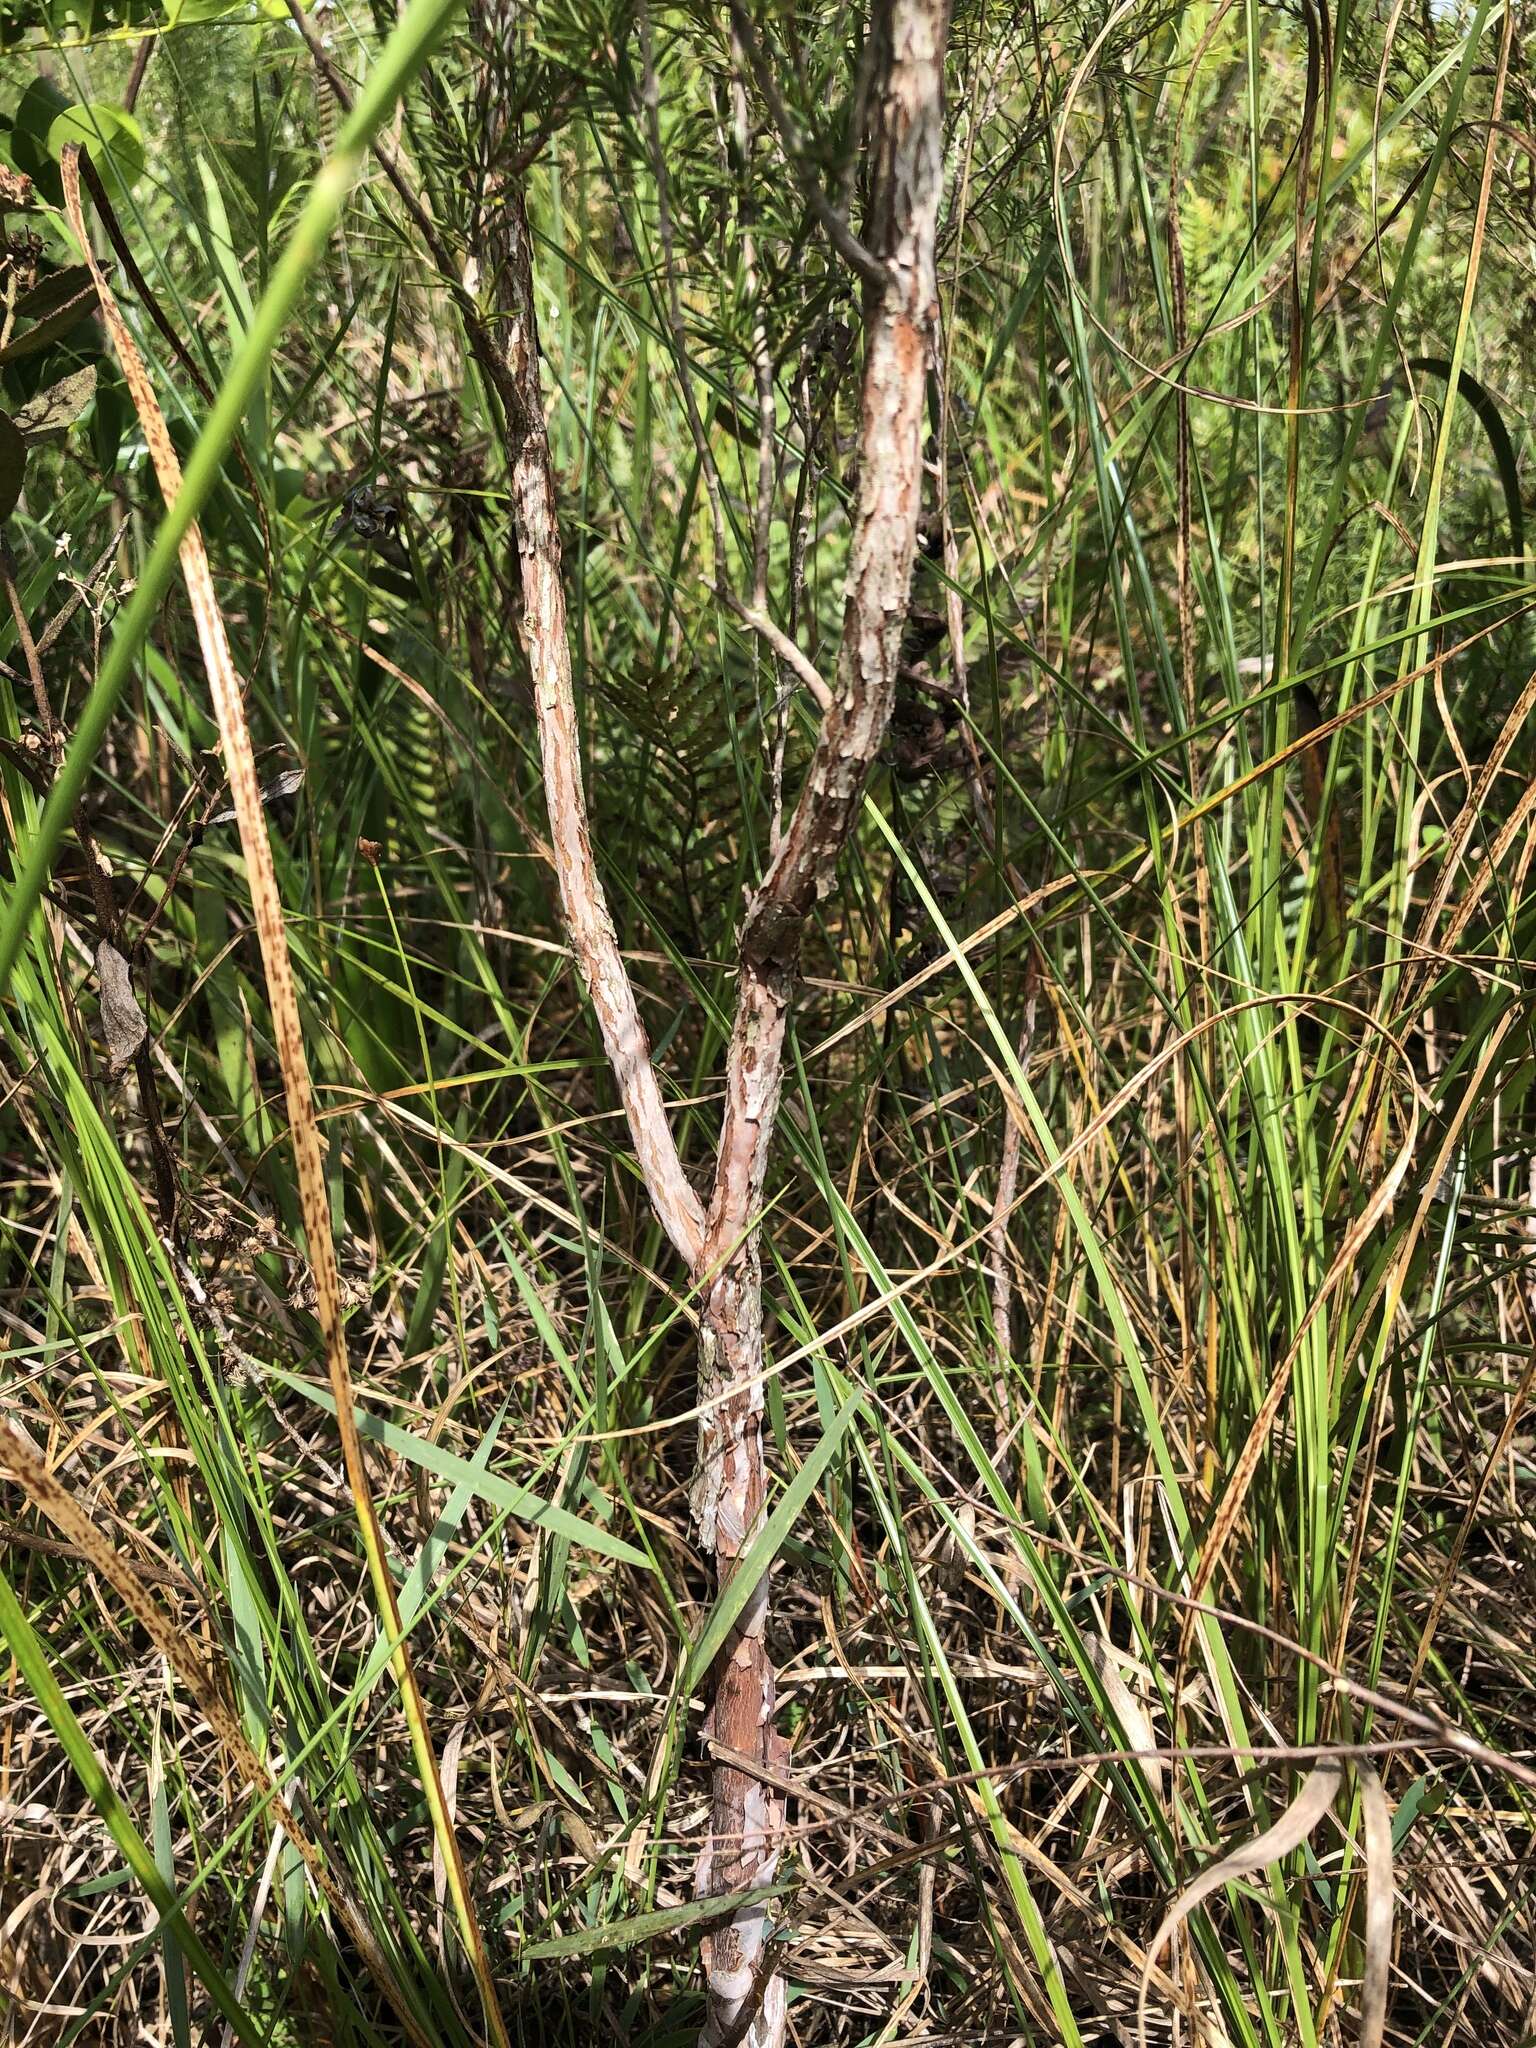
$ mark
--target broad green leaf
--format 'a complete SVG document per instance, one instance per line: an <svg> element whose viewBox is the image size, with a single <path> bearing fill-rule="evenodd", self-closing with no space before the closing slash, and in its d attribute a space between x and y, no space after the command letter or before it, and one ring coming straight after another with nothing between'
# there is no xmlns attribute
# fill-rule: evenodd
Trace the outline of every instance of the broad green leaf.
<svg viewBox="0 0 1536 2048"><path fill-rule="evenodd" d="M56 163L69 143L81 146L113 198L124 197L144 169L145 156L142 132L134 116L106 102L88 102L68 107L54 119L48 131L47 148Z"/></svg>
<svg viewBox="0 0 1536 2048"><path fill-rule="evenodd" d="M33 179L39 191L57 205L63 200L57 160L50 154L48 140L52 123L70 107L67 97L49 78L37 77L27 86L16 102L9 142L11 158L17 168Z"/></svg>

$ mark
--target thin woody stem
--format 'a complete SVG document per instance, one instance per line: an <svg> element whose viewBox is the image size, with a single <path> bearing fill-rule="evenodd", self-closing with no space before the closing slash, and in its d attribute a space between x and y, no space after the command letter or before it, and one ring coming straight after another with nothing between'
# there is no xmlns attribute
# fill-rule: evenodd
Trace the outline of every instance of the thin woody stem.
<svg viewBox="0 0 1536 2048"><path fill-rule="evenodd" d="M727 1105L708 1231L716 1246L737 1233L760 1199L759 1154L765 1154L782 1062L782 999L797 965L801 933L814 904L830 887L891 715L910 590L922 488L922 421L929 342L936 313L934 247L942 171L941 96L945 9L937 0L892 0L877 11L871 33L885 40L890 56L877 55L875 169L871 240L885 252L885 283L867 308L859 492L852 539L843 631L832 695L795 811L763 881L749 900L742 938L743 974L729 1066Z"/></svg>
<svg viewBox="0 0 1536 2048"><path fill-rule="evenodd" d="M649 1042L624 962L594 857L584 791L561 568L562 558L552 461L543 410L529 230L520 182L508 180L488 236L499 308L499 390L507 409L514 524L523 592L522 630L536 712L554 862L564 918L577 966L595 1013L647 1192L667 1236L692 1272L698 1264L703 1242L703 1208L682 1166L651 1057Z"/></svg>
<svg viewBox="0 0 1536 2048"><path fill-rule="evenodd" d="M935 247L942 178L942 92L946 21L945 0L882 0L871 21L872 178L869 227L860 250L869 255L859 475L843 627L835 680L797 806L746 912L720 1144L704 1247L700 1440L694 1511L723 1589L752 1543L764 1506L762 1295L758 1225L782 1086L785 1036L804 927L817 899L830 889L893 708L915 556L923 480L922 435L926 379L937 314ZM784 1755L775 1727L775 1673L766 1640L770 1577L763 1570L719 1659L709 1730L712 1740L761 1769L716 1760L709 1836L696 1875L701 1896L765 1885L778 1870L784 1801L772 1778ZM785 1986L771 1965L765 1907L753 1903L704 1938L708 2006L702 2048L780 2048L785 2032Z"/></svg>
<svg viewBox="0 0 1536 2048"><path fill-rule="evenodd" d="M778 627L768 613L766 584L774 473L774 412L772 366L762 322L751 231L743 227L744 261L749 290L754 297L752 348L758 395L758 481L754 513L752 599L747 604L728 586L726 534L719 470L695 399L677 276L667 170L660 129L659 90L649 9L640 9L642 64L642 102L652 170L656 181L658 225L665 289L662 305L672 343L686 417L705 486L714 544L715 593L728 610L757 636L808 691L821 713L829 708L832 696L825 681L791 636ZM744 163L747 148L744 105L738 107L738 135ZM733 85L733 97L745 102L739 75Z"/></svg>
<svg viewBox="0 0 1536 2048"><path fill-rule="evenodd" d="M926 380L937 313L935 246L942 177L942 82L947 15L945 0L878 0L867 61L872 168L868 234L856 247L866 284L862 430L846 604L835 682L829 689L808 661L775 647L823 707L822 726L796 808L746 909L720 1147L707 1216L683 1170L594 859L582 781L552 462L543 411L529 230L518 172L501 176L482 251L497 310L492 381L503 409L523 601L522 633L533 690L556 875L572 951L595 1011L650 1201L699 1290L701 1417L694 1515L723 1589L743 1559L764 1512L762 1298L758 1222L782 1083L785 1032L804 926L817 899L831 887L892 712L910 593L923 484L922 435ZM716 1758L709 1830L696 1877L701 1896L752 1889L772 1881L784 1831L774 1669L766 1641L770 1578L762 1571L716 1664L709 1733L724 1752L750 1761L751 1768ZM765 1904L741 1907L703 1940L707 1987L703 2048L783 2048L786 1988L774 1965ZM643 18L646 122L658 156L657 84L648 24ZM757 561L753 605L731 608L769 641ZM714 472L681 361L692 427L709 482ZM712 489L718 577L724 575L722 518ZM492 42L500 32L496 5L485 5L479 26ZM764 65L747 28L741 39L761 87ZM680 339L681 314L669 261L670 323ZM488 332L475 318L470 343L484 361Z"/></svg>

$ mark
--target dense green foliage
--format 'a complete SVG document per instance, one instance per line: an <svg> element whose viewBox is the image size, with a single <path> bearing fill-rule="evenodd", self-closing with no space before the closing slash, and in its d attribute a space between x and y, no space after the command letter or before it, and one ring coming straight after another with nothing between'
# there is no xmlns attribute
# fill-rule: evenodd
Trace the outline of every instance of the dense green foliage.
<svg viewBox="0 0 1536 2048"><path fill-rule="evenodd" d="M1337 1804L1304 1846L1204 1902L1152 1984L1150 2035L1251 2048L1356 2040L1365 1949L1363 1813L1375 1768L1395 1814L1390 2041L1519 2043L1533 2028L1532 1781L1498 1765L1530 1748L1533 1323L1531 596L1527 535L1536 129L1519 25L1495 7L1004 9L964 0L953 21L929 484L902 696L859 828L807 952L767 1234L778 1656L797 1805L779 1905L797 2041L1130 2039L1144 1951L1183 1883L1281 1814L1320 1749L1349 1752ZM123 376L77 277L57 158L83 138L142 278L97 241L185 462L234 371L254 381L199 515L248 704L322 1125L359 1402L403 1613L513 2038L670 2042L696 2026L701 1674L719 1619L687 1525L695 1368L689 1299L649 1209L556 912L495 410L462 336L501 177L526 176L595 843L688 1162L710 1160L741 906L803 767L816 710L719 592L751 593L760 501L767 609L825 673L839 630L859 396L861 290L804 201L806 174L860 219L860 16L837 8L753 11L784 108L767 106L719 8L654 14L655 149L640 17L583 0L530 7L505 46L407 17L383 133L422 194L447 271L374 159L304 267L319 164L354 133L282 7L4 4L0 149L39 201L5 216L0 505L16 604L1 607L1 1386L4 1408L214 1674L279 1783L299 1785L426 2038L478 2039L476 2003L366 1583L319 1355L274 1033L208 691L180 582L119 643L165 511ZM400 2015L115 1588L9 1478L0 1493L0 1992L15 2041L217 2040L220 2010L258 2042L399 2041ZM397 25L383 7L319 20L354 90ZM40 824L62 748L96 720L81 803ZM149 1037L113 1001L122 958Z"/></svg>

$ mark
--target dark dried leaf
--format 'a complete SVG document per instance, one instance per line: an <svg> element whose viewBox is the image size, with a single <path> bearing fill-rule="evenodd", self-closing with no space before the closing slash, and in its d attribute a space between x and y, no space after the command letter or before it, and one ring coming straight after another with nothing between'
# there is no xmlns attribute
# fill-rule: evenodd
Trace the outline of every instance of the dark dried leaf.
<svg viewBox="0 0 1536 2048"><path fill-rule="evenodd" d="M302 768L295 768L282 772L262 789L260 799L263 806L271 806L293 796L303 785L306 771ZM210 825L220 825L236 821L237 813L234 808L227 808L214 815L209 821Z"/></svg>
<svg viewBox="0 0 1536 2048"><path fill-rule="evenodd" d="M29 320L33 323L15 334L0 351L0 365L37 353L67 334L96 310L96 295L86 270L71 269L47 278L26 295L17 307L17 321Z"/></svg>
<svg viewBox="0 0 1536 2048"><path fill-rule="evenodd" d="M101 941L96 954L102 1024L111 1063L115 1069L125 1066L132 1060L147 1036L147 1025L133 990L129 962L109 941Z"/></svg>
<svg viewBox="0 0 1536 2048"><path fill-rule="evenodd" d="M8 519L18 500L22 486L27 458L26 445L12 418L0 412L0 522Z"/></svg>
<svg viewBox="0 0 1536 2048"><path fill-rule="evenodd" d="M19 320L37 321L45 318L76 298L84 291L93 291L88 270L81 264L52 272L42 278L18 300L14 316Z"/></svg>

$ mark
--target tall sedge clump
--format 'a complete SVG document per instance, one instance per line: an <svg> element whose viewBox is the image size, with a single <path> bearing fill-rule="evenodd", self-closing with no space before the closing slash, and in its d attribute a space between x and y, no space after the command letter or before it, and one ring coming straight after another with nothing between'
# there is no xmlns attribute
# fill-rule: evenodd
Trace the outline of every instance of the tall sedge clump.
<svg viewBox="0 0 1536 2048"><path fill-rule="evenodd" d="M633 1149L657 1216L692 1277L699 1314L701 1424L692 1509L722 1590L749 1549L768 1497L763 1438L763 1322L759 1230L783 1075L786 1030L806 920L831 888L891 715L917 542L925 389L937 312L935 245L943 166L942 88L947 12L942 0L880 0L868 31L870 201L862 239L823 221L840 255L852 251L864 283L864 352L858 475L841 640L833 683L811 690L824 715L797 803L747 904L739 938L737 1005L725 1076L725 1110L707 1207L684 1172L593 856L582 780L552 465L543 412L531 245L523 196L514 178L502 183L480 255L494 298L495 389L506 417L514 530L523 594L523 639L532 683L554 860L565 923L627 1118ZM770 1883L778 1866L783 1826L774 1665L767 1640L770 1586L766 1569L747 1597L715 1665L709 1729L717 1749L710 1826L696 1876L701 1897L748 1890ZM774 1970L765 1905L743 1906L705 1938L708 2048L773 2048L785 2038L785 1988ZM471 333L477 356L491 336Z"/></svg>

